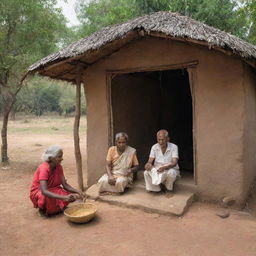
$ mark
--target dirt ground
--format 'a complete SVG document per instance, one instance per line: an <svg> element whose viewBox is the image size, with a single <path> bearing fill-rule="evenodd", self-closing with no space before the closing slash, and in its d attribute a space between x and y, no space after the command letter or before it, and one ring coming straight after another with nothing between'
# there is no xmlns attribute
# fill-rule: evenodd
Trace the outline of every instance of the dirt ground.
<svg viewBox="0 0 256 256"><path fill-rule="evenodd" d="M1 199L0 222L0 255L53 256L59 255L64 256L118 255L149 256L157 255L176 256L212 256L256 256L256 219L246 212L232 210L230 217L223 219L215 214L221 209L217 205L194 203L183 217L172 217L146 213L140 210L128 209L97 202L99 210L96 218L89 223L80 225L69 223L63 215L47 218L43 218L38 215L37 210L33 208L28 196L33 173L40 162L41 152L50 145L55 143L64 147L64 158L63 165L66 178L71 185L76 186L77 182L73 149L72 126L72 119L64 120L46 120L28 121L21 120L10 122L9 145L9 155L11 159L11 165L7 167L3 166L0 169L0 191ZM85 144L85 129L81 134L82 151ZM36 131L36 126L44 124L45 130Z"/></svg>

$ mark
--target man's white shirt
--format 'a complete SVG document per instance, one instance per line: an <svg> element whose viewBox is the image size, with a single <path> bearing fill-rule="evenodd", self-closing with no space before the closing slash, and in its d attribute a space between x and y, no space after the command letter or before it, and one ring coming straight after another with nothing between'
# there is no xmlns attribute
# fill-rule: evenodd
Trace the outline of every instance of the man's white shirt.
<svg viewBox="0 0 256 256"><path fill-rule="evenodd" d="M175 144L168 142L167 144L167 148L164 154L163 154L160 146L157 142L156 144L152 146L150 153L150 158L154 158L155 159L154 163L154 167L157 168L162 167L160 166L166 165L171 163L172 158L179 158L178 155L178 148ZM179 168L178 164L174 167L173 168L178 170Z"/></svg>

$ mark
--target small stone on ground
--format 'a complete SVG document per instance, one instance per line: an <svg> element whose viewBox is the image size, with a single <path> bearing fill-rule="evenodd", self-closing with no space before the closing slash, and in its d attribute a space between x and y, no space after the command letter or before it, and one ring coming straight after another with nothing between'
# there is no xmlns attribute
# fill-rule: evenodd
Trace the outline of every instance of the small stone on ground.
<svg viewBox="0 0 256 256"><path fill-rule="evenodd" d="M216 215L222 218L226 218L230 216L230 213L227 211L222 210L218 212L217 211Z"/></svg>

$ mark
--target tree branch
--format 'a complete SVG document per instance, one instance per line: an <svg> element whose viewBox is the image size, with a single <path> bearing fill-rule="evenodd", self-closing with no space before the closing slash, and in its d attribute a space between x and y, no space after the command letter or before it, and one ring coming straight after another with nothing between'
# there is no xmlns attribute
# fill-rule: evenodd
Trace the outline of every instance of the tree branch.
<svg viewBox="0 0 256 256"><path fill-rule="evenodd" d="M14 92L15 98L16 96L21 89L24 84L23 83L26 78L28 74L29 73L25 73L22 77L17 86L17 89L15 93Z"/></svg>

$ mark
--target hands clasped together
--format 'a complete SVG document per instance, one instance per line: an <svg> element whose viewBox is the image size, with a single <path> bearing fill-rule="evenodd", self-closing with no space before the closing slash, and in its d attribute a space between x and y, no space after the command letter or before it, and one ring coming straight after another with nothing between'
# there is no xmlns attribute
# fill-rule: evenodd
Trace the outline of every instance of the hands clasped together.
<svg viewBox="0 0 256 256"><path fill-rule="evenodd" d="M80 191L76 192L78 193L72 193L68 195L66 195L64 201L69 202L73 202L77 200L78 199L79 199L83 200L85 197L85 195Z"/></svg>
<svg viewBox="0 0 256 256"><path fill-rule="evenodd" d="M113 176L115 175L110 175L108 178L108 182L109 184L114 186L116 182L117 177ZM126 170L124 174L124 176L129 176L132 172L131 168L130 168Z"/></svg>

